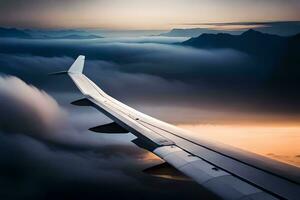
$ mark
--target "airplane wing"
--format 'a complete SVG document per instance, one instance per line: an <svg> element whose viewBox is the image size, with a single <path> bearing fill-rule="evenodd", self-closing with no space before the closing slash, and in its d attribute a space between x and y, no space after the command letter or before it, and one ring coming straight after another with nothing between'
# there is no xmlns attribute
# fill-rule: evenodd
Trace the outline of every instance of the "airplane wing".
<svg viewBox="0 0 300 200"><path fill-rule="evenodd" d="M300 172L299 168L263 157L253 153L248 152L225 145L199 138L195 138L190 134L174 126L144 114L120 102L107 94L81 72L83 71L85 57L80 55L67 72L73 81L85 97L72 103L81 106L92 106L102 112L115 122L89 129L98 132L108 132L113 133L130 132L137 137L132 142L139 146L152 152L183 173L207 189L223 199L237 199L241 200L260 199L264 200L273 199L289 199L293 200L300 199Z"/></svg>

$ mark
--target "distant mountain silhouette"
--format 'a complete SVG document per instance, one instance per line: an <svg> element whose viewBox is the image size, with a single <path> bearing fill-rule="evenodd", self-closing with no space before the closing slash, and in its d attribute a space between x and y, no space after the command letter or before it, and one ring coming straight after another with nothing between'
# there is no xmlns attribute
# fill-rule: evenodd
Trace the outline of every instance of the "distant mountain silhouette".
<svg viewBox="0 0 300 200"><path fill-rule="evenodd" d="M160 36L177 37L197 37L205 33L213 34L222 33L226 33L235 35L240 34L246 30L246 28L242 30L241 29L231 30L227 30L225 29L231 26L246 26L244 27L250 26L255 27L254 30L264 33L280 35L281 36L292 36L298 33L300 33L300 21L272 21L270 22L242 22L220 23L207 23L201 24L204 26L209 26L206 28L185 28L187 29L181 28L182 29L178 28L173 29L170 31L165 33L161 33ZM215 28L219 28L217 27L222 28L223 26L223 30L212 29Z"/></svg>
<svg viewBox="0 0 300 200"><path fill-rule="evenodd" d="M43 39L94 39L103 38L103 37L96 35L82 35L70 34L72 35L56 36L50 36L46 35L39 38Z"/></svg>
<svg viewBox="0 0 300 200"><path fill-rule="evenodd" d="M282 94L282 98L289 96L290 99L299 99L298 89L300 82L300 58L299 54L300 50L300 34L292 36L286 37L262 33L251 29L239 35L233 35L221 33L219 34L203 34L198 37L189 39L181 44L204 49L233 49L244 52L256 59L258 64L265 68L269 68L272 72L268 81L269 86L268 91L272 91L273 90Z"/></svg>
<svg viewBox="0 0 300 200"><path fill-rule="evenodd" d="M70 35L89 35L89 33L83 30L69 29L54 30L34 29L24 29L23 31L29 34L34 38L38 37L49 36L58 37Z"/></svg>
<svg viewBox="0 0 300 200"><path fill-rule="evenodd" d="M35 39L91 39L104 38L102 37L94 34L90 34L87 32L79 30L55 30L51 31L33 30L24 30L13 28L4 28L0 27L0 38L14 38Z"/></svg>
<svg viewBox="0 0 300 200"><path fill-rule="evenodd" d="M32 36L24 31L14 28L1 28L0 26L0 38L4 38L2 37L9 38L32 38L30 37Z"/></svg>
<svg viewBox="0 0 300 200"><path fill-rule="evenodd" d="M189 29L172 29L171 31L164 33L163 33L158 36L176 37L196 37L202 34L207 33L215 34L223 32L222 33L240 34L242 32L240 31L230 31L216 30L204 28L191 28Z"/></svg>
<svg viewBox="0 0 300 200"><path fill-rule="evenodd" d="M254 55L262 56L269 55L270 52L273 55L283 51L283 50L287 48L288 42L291 37L284 37L270 34L262 33L251 29L239 35L234 35L222 33L216 34L203 34L198 37L189 39L181 44L200 48L211 48L215 49L224 48L229 48L234 49L248 53Z"/></svg>

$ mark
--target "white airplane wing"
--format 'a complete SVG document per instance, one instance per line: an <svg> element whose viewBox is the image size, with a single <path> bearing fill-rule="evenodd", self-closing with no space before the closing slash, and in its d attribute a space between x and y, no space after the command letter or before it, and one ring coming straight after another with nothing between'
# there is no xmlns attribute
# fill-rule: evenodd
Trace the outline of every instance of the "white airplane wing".
<svg viewBox="0 0 300 200"><path fill-rule="evenodd" d="M237 199L241 200L256 199L268 200L269 199L289 199L293 200L300 199L300 172L299 168L272 160L262 156L224 145L202 139L196 138L184 131L174 126L151 117L136 110L122 103L108 95L93 82L83 74L83 70L85 57L80 55L69 70L68 74L85 97L72 103L76 105L87 106L92 106L102 112L115 122L89 129L96 132L113 133L130 132L138 138L132 141L137 145L152 152L183 173L210 191L224 199Z"/></svg>

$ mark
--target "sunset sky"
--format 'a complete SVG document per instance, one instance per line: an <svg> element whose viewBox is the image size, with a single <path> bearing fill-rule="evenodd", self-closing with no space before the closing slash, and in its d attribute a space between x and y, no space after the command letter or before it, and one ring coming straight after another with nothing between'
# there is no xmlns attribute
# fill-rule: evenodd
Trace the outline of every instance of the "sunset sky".
<svg viewBox="0 0 300 200"><path fill-rule="evenodd" d="M169 29L175 27L179 27L185 24L226 22L265 21L293 21L300 20L300 2L297 0L231 0L156 0L149 1L145 0L88 0L83 1L77 0L42 0L38 1L32 0L0 0L0 26L28 28L96 28L119 29Z"/></svg>

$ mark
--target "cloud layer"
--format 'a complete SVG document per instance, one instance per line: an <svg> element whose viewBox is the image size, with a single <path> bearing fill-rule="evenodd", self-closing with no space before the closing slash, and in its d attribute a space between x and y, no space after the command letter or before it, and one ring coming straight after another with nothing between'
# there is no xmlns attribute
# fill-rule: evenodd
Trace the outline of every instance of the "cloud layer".
<svg viewBox="0 0 300 200"><path fill-rule="evenodd" d="M14 132L24 132L38 134L47 134L61 126L65 123L65 119L63 110L59 107L55 100L45 93L32 86L28 85L21 80L15 77L0 77L0 97L2 101L1 109L0 113L1 129L5 131ZM11 121L20 122L19 127L12 123Z"/></svg>
<svg viewBox="0 0 300 200"><path fill-rule="evenodd" d="M93 198L112 198L131 197L133 191L137 198L151 199L158 194L164 198L175 197L169 190L168 184L183 185L183 183L178 182L156 180L142 173L143 168L162 162L150 154L128 143L134 137L130 135L123 137L123 142L114 142L105 138L87 131L79 132L79 127L73 126L66 113L53 98L43 91L25 83L15 76L0 77L0 97L2 101L0 108L0 153L0 198L9 199L21 199L28 198L32 199L51 198L61 199L70 198L74 199ZM188 183L183 187L198 187L193 183ZM195 194L208 195L200 189ZM149 186L152 182L156 182L156 186ZM177 195L182 197L187 194L183 193ZM85 122L82 118L77 120ZM165 188L167 192L159 189Z"/></svg>
<svg viewBox="0 0 300 200"><path fill-rule="evenodd" d="M190 110L191 106L196 110L207 110L223 112L239 111L264 116L278 115L284 118L297 118L297 112L300 108L298 102L300 96L295 92L298 83L286 84L280 84L282 80L275 78L279 68L285 70L284 74L290 74L289 69L279 66L283 58L278 57L272 63L260 61L251 55L230 49L196 49L168 43L168 39L157 37L141 37L128 40L116 38L89 40L18 40L12 39L0 41L0 64L2 73L17 75L28 82L36 85L48 91L57 92L75 92L75 86L65 77L50 77L46 74L55 71L66 70L79 54L84 54L87 58L85 73L111 95L133 106L144 107L140 103L159 106L164 105L169 105L180 107L188 105ZM188 115L181 118L191 120ZM234 112L231 117L238 115Z"/></svg>

